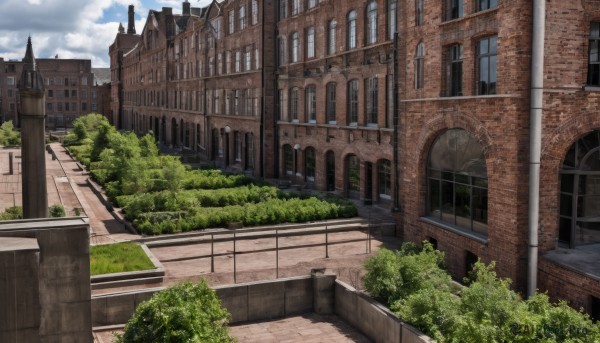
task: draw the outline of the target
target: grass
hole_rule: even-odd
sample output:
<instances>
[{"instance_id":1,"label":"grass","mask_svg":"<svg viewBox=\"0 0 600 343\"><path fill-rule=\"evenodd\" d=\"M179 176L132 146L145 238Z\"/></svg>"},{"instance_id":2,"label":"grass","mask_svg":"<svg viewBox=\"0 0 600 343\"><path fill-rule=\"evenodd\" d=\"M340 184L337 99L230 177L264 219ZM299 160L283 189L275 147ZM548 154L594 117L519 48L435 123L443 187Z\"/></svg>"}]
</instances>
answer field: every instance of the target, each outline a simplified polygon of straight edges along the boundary
<instances>
[{"instance_id":1,"label":"grass","mask_svg":"<svg viewBox=\"0 0 600 343\"><path fill-rule=\"evenodd\" d=\"M97 275L113 273L137 271L155 269L154 265L139 244L135 243L117 243L119 244L101 245L90 247L90 257L91 275Z\"/></svg>"}]
</instances>

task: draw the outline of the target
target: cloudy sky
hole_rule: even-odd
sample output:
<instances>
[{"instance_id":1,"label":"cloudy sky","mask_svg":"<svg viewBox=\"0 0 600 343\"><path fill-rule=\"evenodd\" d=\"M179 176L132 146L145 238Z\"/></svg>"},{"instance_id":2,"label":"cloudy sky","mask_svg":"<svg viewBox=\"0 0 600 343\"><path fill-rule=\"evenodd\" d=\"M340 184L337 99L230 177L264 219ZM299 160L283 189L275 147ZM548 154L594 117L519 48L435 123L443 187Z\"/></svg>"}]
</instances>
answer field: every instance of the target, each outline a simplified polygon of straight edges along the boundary
<instances>
[{"instance_id":1,"label":"cloudy sky","mask_svg":"<svg viewBox=\"0 0 600 343\"><path fill-rule=\"evenodd\" d=\"M119 21L127 30L127 13L129 4L135 5L136 32L141 32L150 9L159 10L163 7L172 7L175 13L181 13L181 4L184 0L0 0L0 56L6 60L13 59L23 59L27 38L31 34L34 51L36 58L53 58L58 54L60 58L70 58L91 59L93 68L109 66L108 47L113 42L118 29ZM208 4L212 0L188 0L193 7L202 7Z\"/></svg>"}]
</instances>

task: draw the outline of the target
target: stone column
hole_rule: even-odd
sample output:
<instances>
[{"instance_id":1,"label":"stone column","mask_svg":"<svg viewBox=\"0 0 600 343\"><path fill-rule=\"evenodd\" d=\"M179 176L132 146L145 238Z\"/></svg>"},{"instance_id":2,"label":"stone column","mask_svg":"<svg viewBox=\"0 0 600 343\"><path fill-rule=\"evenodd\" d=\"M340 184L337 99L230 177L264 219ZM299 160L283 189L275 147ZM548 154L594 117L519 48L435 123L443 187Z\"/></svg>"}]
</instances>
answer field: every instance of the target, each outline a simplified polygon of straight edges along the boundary
<instances>
[{"instance_id":1,"label":"stone column","mask_svg":"<svg viewBox=\"0 0 600 343\"><path fill-rule=\"evenodd\" d=\"M23 215L25 219L34 218L48 218L48 200L46 180L45 149L45 96L43 79L36 67L31 46L31 38L29 38L24 63L23 70L19 84L20 108L20 117L22 137L22 183Z\"/></svg>"}]
</instances>

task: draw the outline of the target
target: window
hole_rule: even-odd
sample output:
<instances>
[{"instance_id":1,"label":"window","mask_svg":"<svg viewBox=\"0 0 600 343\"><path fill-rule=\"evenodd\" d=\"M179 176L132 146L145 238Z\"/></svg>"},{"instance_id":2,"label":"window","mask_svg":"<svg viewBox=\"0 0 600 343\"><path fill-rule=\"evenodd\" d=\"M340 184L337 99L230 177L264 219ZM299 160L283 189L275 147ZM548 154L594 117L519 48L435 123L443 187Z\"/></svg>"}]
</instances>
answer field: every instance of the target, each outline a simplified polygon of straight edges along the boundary
<instances>
[{"instance_id":1,"label":"window","mask_svg":"<svg viewBox=\"0 0 600 343\"><path fill-rule=\"evenodd\" d=\"M422 89L424 85L424 62L425 50L424 43L420 42L417 46L415 57L415 89Z\"/></svg>"},{"instance_id":2,"label":"window","mask_svg":"<svg viewBox=\"0 0 600 343\"><path fill-rule=\"evenodd\" d=\"M316 123L316 87L313 85L311 85L306 88L306 114L307 122L312 123Z\"/></svg>"},{"instance_id":3,"label":"window","mask_svg":"<svg viewBox=\"0 0 600 343\"><path fill-rule=\"evenodd\" d=\"M378 124L378 82L377 77L372 77L367 79L366 80L366 89L365 96L367 124L376 125Z\"/></svg>"},{"instance_id":4,"label":"window","mask_svg":"<svg viewBox=\"0 0 600 343\"><path fill-rule=\"evenodd\" d=\"M252 0L252 25L254 25L258 23L258 1L256 0Z\"/></svg>"},{"instance_id":5,"label":"window","mask_svg":"<svg viewBox=\"0 0 600 343\"><path fill-rule=\"evenodd\" d=\"M348 13L347 18L347 48L349 49L353 49L357 47L357 34L356 36L357 30L356 24L357 15L355 10L353 10Z\"/></svg>"},{"instance_id":6,"label":"window","mask_svg":"<svg viewBox=\"0 0 600 343\"><path fill-rule=\"evenodd\" d=\"M279 37L278 42L279 42L278 47L279 45L278 58L279 65L282 65L286 64L286 38L284 37Z\"/></svg>"},{"instance_id":7,"label":"window","mask_svg":"<svg viewBox=\"0 0 600 343\"><path fill-rule=\"evenodd\" d=\"M240 72L241 68L241 53L240 51L236 51L235 60L235 73Z\"/></svg>"},{"instance_id":8,"label":"window","mask_svg":"<svg viewBox=\"0 0 600 343\"><path fill-rule=\"evenodd\" d=\"M10 88L7 89L8 97L14 97L14 89Z\"/></svg>"},{"instance_id":9,"label":"window","mask_svg":"<svg viewBox=\"0 0 600 343\"><path fill-rule=\"evenodd\" d=\"M238 10L239 20L239 30L242 30L246 28L246 16L245 5L241 5Z\"/></svg>"},{"instance_id":10,"label":"window","mask_svg":"<svg viewBox=\"0 0 600 343\"><path fill-rule=\"evenodd\" d=\"M288 9L287 4L288 0L280 0L279 3L279 20L287 18L288 13Z\"/></svg>"},{"instance_id":11,"label":"window","mask_svg":"<svg viewBox=\"0 0 600 343\"><path fill-rule=\"evenodd\" d=\"M593 131L573 144L567 153L561 169L560 198L559 243L566 244L571 248L582 245L595 244L600 242L600 237L598 233L600 229L600 208L598 204L600 197L600 159L598 158L600 150L600 131Z\"/></svg>"},{"instance_id":12,"label":"window","mask_svg":"<svg viewBox=\"0 0 600 343\"><path fill-rule=\"evenodd\" d=\"M81 104L81 108L82 112L88 111L87 110L87 104L86 102L82 102Z\"/></svg>"},{"instance_id":13,"label":"window","mask_svg":"<svg viewBox=\"0 0 600 343\"><path fill-rule=\"evenodd\" d=\"M462 0L446 0L447 7L446 12L446 20L451 20L459 18L463 16Z\"/></svg>"},{"instance_id":14,"label":"window","mask_svg":"<svg viewBox=\"0 0 600 343\"><path fill-rule=\"evenodd\" d=\"M445 223L451 224L459 229L483 236L487 236L488 230L488 182L486 165L482 149L478 141L471 136L467 131L460 129L450 129L439 136L434 142L429 153L429 158L427 171L428 185L428 193L427 210L428 216Z\"/></svg>"},{"instance_id":15,"label":"window","mask_svg":"<svg viewBox=\"0 0 600 343\"><path fill-rule=\"evenodd\" d=\"M69 94L69 90L64 90L64 97L67 98L68 98L70 93Z\"/></svg>"},{"instance_id":16,"label":"window","mask_svg":"<svg viewBox=\"0 0 600 343\"><path fill-rule=\"evenodd\" d=\"M304 160L305 166L304 164L305 181L310 182L314 182L315 180L316 162L316 156L315 149L311 147L309 147L305 149Z\"/></svg>"},{"instance_id":17,"label":"window","mask_svg":"<svg viewBox=\"0 0 600 343\"><path fill-rule=\"evenodd\" d=\"M394 108L394 80L393 75L386 75L386 118L385 122L386 128L393 128Z\"/></svg>"},{"instance_id":18,"label":"window","mask_svg":"<svg viewBox=\"0 0 600 343\"><path fill-rule=\"evenodd\" d=\"M240 162L242 157L242 146L241 133L237 131L235 132L234 133L234 155L235 161Z\"/></svg>"},{"instance_id":19,"label":"window","mask_svg":"<svg viewBox=\"0 0 600 343\"><path fill-rule=\"evenodd\" d=\"M291 50L292 48L291 55L291 63L295 63L299 61L299 36L297 32L293 32L291 36Z\"/></svg>"},{"instance_id":20,"label":"window","mask_svg":"<svg viewBox=\"0 0 600 343\"><path fill-rule=\"evenodd\" d=\"M71 103L71 109L73 112L77 112L77 103Z\"/></svg>"},{"instance_id":21,"label":"window","mask_svg":"<svg viewBox=\"0 0 600 343\"><path fill-rule=\"evenodd\" d=\"M419 26L423 25L424 21L424 3L423 5L424 0L415 0L415 26Z\"/></svg>"},{"instance_id":22,"label":"window","mask_svg":"<svg viewBox=\"0 0 600 343\"><path fill-rule=\"evenodd\" d=\"M291 10L292 12L292 16L298 15L299 14L301 10L300 5L300 0L291 0L292 2L292 6Z\"/></svg>"},{"instance_id":23,"label":"window","mask_svg":"<svg viewBox=\"0 0 600 343\"><path fill-rule=\"evenodd\" d=\"M348 82L348 124L353 125L357 125L358 119L358 80L352 80Z\"/></svg>"},{"instance_id":24,"label":"window","mask_svg":"<svg viewBox=\"0 0 600 343\"><path fill-rule=\"evenodd\" d=\"M396 0L388 0L388 26L387 24L388 30L388 38L390 39L394 39L394 36L397 30L397 4Z\"/></svg>"},{"instance_id":25,"label":"window","mask_svg":"<svg viewBox=\"0 0 600 343\"><path fill-rule=\"evenodd\" d=\"M588 85L596 86L600 86L600 22L592 22L590 27L589 48L588 73Z\"/></svg>"},{"instance_id":26,"label":"window","mask_svg":"<svg viewBox=\"0 0 600 343\"><path fill-rule=\"evenodd\" d=\"M252 70L251 64L252 60L251 55L251 47L249 46L247 47L246 47L244 60L245 64L245 71L248 71Z\"/></svg>"},{"instance_id":27,"label":"window","mask_svg":"<svg viewBox=\"0 0 600 343\"><path fill-rule=\"evenodd\" d=\"M229 20L228 18L229 29L228 33L232 35L235 31L235 14L233 10L232 10L230 11L229 12Z\"/></svg>"},{"instance_id":28,"label":"window","mask_svg":"<svg viewBox=\"0 0 600 343\"><path fill-rule=\"evenodd\" d=\"M309 27L306 32L306 48L307 58L314 58L315 56L315 32L314 27Z\"/></svg>"},{"instance_id":29,"label":"window","mask_svg":"<svg viewBox=\"0 0 600 343\"><path fill-rule=\"evenodd\" d=\"M289 176L293 175L294 156L292 147L291 146L286 144L283 148L283 154L284 168L285 174Z\"/></svg>"},{"instance_id":30,"label":"window","mask_svg":"<svg viewBox=\"0 0 600 343\"><path fill-rule=\"evenodd\" d=\"M225 60L225 65L226 73L229 74L231 73L231 52L227 50ZM200 62L199 60L198 62Z\"/></svg>"},{"instance_id":31,"label":"window","mask_svg":"<svg viewBox=\"0 0 600 343\"><path fill-rule=\"evenodd\" d=\"M478 10L481 11L497 7L497 0L478 0Z\"/></svg>"},{"instance_id":32,"label":"window","mask_svg":"<svg viewBox=\"0 0 600 343\"><path fill-rule=\"evenodd\" d=\"M298 92L299 92L298 88L292 88L290 91L290 118L292 122L298 122Z\"/></svg>"},{"instance_id":33,"label":"window","mask_svg":"<svg viewBox=\"0 0 600 343\"><path fill-rule=\"evenodd\" d=\"M62 112L63 110L63 103L61 102L59 102L55 105L57 105L56 108L57 106L57 111Z\"/></svg>"},{"instance_id":34,"label":"window","mask_svg":"<svg viewBox=\"0 0 600 343\"><path fill-rule=\"evenodd\" d=\"M449 55L449 76L448 80L449 84L449 96L462 96L462 72L463 46L458 44L450 46Z\"/></svg>"},{"instance_id":35,"label":"window","mask_svg":"<svg viewBox=\"0 0 600 343\"><path fill-rule=\"evenodd\" d=\"M52 98L54 93L53 94L53 90L48 90L48 97L51 98ZM82 93L82 98L83 96L83 91ZM9 90L10 92L10 89Z\"/></svg>"},{"instance_id":36,"label":"window","mask_svg":"<svg viewBox=\"0 0 600 343\"><path fill-rule=\"evenodd\" d=\"M51 103L47 103L47 111L52 112L53 110L53 104Z\"/></svg>"},{"instance_id":37,"label":"window","mask_svg":"<svg viewBox=\"0 0 600 343\"><path fill-rule=\"evenodd\" d=\"M326 85L326 112L327 120L329 124L336 124L336 83L331 82Z\"/></svg>"},{"instance_id":38,"label":"window","mask_svg":"<svg viewBox=\"0 0 600 343\"><path fill-rule=\"evenodd\" d=\"M331 55L331 54L335 54L336 50L336 28L337 24L335 20L330 20L328 23L328 27L327 46L327 53Z\"/></svg>"},{"instance_id":39,"label":"window","mask_svg":"<svg viewBox=\"0 0 600 343\"><path fill-rule=\"evenodd\" d=\"M71 90L71 97L73 98L77 97L77 90Z\"/></svg>"},{"instance_id":40,"label":"window","mask_svg":"<svg viewBox=\"0 0 600 343\"><path fill-rule=\"evenodd\" d=\"M491 36L493 37L488 37L479 41L478 49L479 75L479 81L478 94L482 95L491 94L496 94L496 85L497 77L496 73L497 51L497 36Z\"/></svg>"},{"instance_id":41,"label":"window","mask_svg":"<svg viewBox=\"0 0 600 343\"><path fill-rule=\"evenodd\" d=\"M356 155L349 155L346 159L346 184L349 195L360 192L360 161Z\"/></svg>"},{"instance_id":42,"label":"window","mask_svg":"<svg viewBox=\"0 0 600 343\"><path fill-rule=\"evenodd\" d=\"M14 112L15 110L15 103L10 103L9 106L9 110L10 112ZM58 105L62 106L62 103L58 103Z\"/></svg>"},{"instance_id":43,"label":"window","mask_svg":"<svg viewBox=\"0 0 600 343\"><path fill-rule=\"evenodd\" d=\"M366 12L367 17L366 40L367 44L373 44L377 42L377 4L375 1L371 1L367 7L367 14Z\"/></svg>"},{"instance_id":44,"label":"window","mask_svg":"<svg viewBox=\"0 0 600 343\"><path fill-rule=\"evenodd\" d=\"M317 0L307 0L307 8L310 9L315 7L317 3Z\"/></svg>"},{"instance_id":45,"label":"window","mask_svg":"<svg viewBox=\"0 0 600 343\"><path fill-rule=\"evenodd\" d=\"M391 197L391 162L388 160L380 160L377 165L378 173L378 193L380 198L389 200Z\"/></svg>"}]
</instances>

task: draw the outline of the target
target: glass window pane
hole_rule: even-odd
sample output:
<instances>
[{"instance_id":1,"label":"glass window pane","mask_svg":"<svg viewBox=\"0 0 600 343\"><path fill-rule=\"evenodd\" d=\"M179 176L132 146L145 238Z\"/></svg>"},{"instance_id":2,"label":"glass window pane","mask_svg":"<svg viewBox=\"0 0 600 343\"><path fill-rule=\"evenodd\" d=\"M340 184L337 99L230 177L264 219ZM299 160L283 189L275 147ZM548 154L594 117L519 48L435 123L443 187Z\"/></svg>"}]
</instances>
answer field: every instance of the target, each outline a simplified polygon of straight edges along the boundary
<instances>
[{"instance_id":1,"label":"glass window pane","mask_svg":"<svg viewBox=\"0 0 600 343\"><path fill-rule=\"evenodd\" d=\"M446 221L450 223L455 224L454 211L454 184L451 182L442 181L442 195L441 193L442 198L442 220Z\"/></svg>"},{"instance_id":2,"label":"glass window pane","mask_svg":"<svg viewBox=\"0 0 600 343\"><path fill-rule=\"evenodd\" d=\"M429 179L429 214L433 216L438 218L441 216L440 209L440 181L433 179Z\"/></svg>"}]
</instances>

